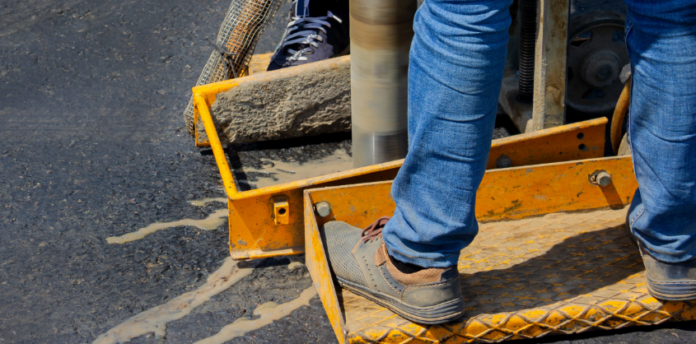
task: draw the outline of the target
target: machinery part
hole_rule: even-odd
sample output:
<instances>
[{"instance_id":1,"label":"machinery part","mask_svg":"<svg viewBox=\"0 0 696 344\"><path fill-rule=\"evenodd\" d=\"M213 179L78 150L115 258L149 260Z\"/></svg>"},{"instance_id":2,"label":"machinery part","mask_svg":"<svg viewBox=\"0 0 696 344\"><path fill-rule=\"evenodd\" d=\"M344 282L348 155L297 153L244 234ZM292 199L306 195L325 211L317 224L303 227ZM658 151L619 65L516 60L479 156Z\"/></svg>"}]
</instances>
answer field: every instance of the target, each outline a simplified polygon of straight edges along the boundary
<instances>
[{"instance_id":1,"label":"machinery part","mask_svg":"<svg viewBox=\"0 0 696 344\"><path fill-rule=\"evenodd\" d=\"M404 158L407 152L407 76L410 46L413 35L413 20L417 7L417 1L385 0L350 0L351 75L351 108L353 165L357 168Z\"/></svg>"},{"instance_id":2,"label":"machinery part","mask_svg":"<svg viewBox=\"0 0 696 344\"><path fill-rule=\"evenodd\" d=\"M317 214L321 217L326 217L330 215L331 211L331 207L329 203L327 202L319 202L315 204L315 210Z\"/></svg>"},{"instance_id":3,"label":"machinery part","mask_svg":"<svg viewBox=\"0 0 696 344\"><path fill-rule=\"evenodd\" d=\"M499 168L508 168L512 166L512 160L506 155L500 155L496 160L496 167Z\"/></svg>"},{"instance_id":4,"label":"machinery part","mask_svg":"<svg viewBox=\"0 0 696 344\"><path fill-rule=\"evenodd\" d=\"M390 196L391 182L309 189L304 192L305 218L306 265L316 287L339 343L498 343L506 340L540 338L550 335L576 334L596 329L615 329L639 325L658 325L669 319L684 321L696 318L696 306L689 302L661 302L651 297L647 291L639 252L630 246L630 239L621 233L628 205L638 185L634 176L631 157L613 157L490 171L485 172L476 200L476 216L482 223L476 239L461 254L457 265L469 307L464 317L444 325L422 325L403 319L381 306L340 288L334 283L322 240L321 227L328 219L317 218L311 208L313 203L321 200L332 204L333 214L331 220L343 221L362 228L381 215L393 213L396 205ZM584 177L597 170L604 170L615 176L612 187L600 188L590 185Z\"/></svg>"},{"instance_id":5,"label":"machinery part","mask_svg":"<svg viewBox=\"0 0 696 344\"><path fill-rule=\"evenodd\" d=\"M519 5L520 15L521 19L520 23L519 56L519 88L517 100L521 102L531 103L533 98L534 84L535 49L536 41L537 19L537 0L520 0Z\"/></svg>"},{"instance_id":6,"label":"machinery part","mask_svg":"<svg viewBox=\"0 0 696 344\"><path fill-rule=\"evenodd\" d=\"M559 126L566 123L566 108L565 104L567 53L567 33L570 1L544 0L539 0L539 24L536 42L534 74L534 91L532 111L532 127L527 129L537 130Z\"/></svg>"},{"instance_id":7,"label":"machinery part","mask_svg":"<svg viewBox=\"0 0 696 344\"><path fill-rule=\"evenodd\" d=\"M622 129L630 103L631 76L629 77L625 84L615 108L613 114L610 135L611 142L613 150L617 155L620 155L620 147L623 135Z\"/></svg>"},{"instance_id":8,"label":"machinery part","mask_svg":"<svg viewBox=\"0 0 696 344\"><path fill-rule=\"evenodd\" d=\"M628 156L632 155L631 147L630 146L628 142L628 134L625 134L622 139L618 149L617 155L620 156Z\"/></svg>"},{"instance_id":9,"label":"machinery part","mask_svg":"<svg viewBox=\"0 0 696 344\"><path fill-rule=\"evenodd\" d=\"M246 74L246 69L258 40L261 34L275 14L283 0L232 0L218 33L214 48L199 77L196 86L217 82ZM193 96L184 110L184 116L187 131L193 136L195 135L195 126L193 110Z\"/></svg>"},{"instance_id":10,"label":"machinery part","mask_svg":"<svg viewBox=\"0 0 696 344\"><path fill-rule=\"evenodd\" d=\"M589 179L591 184L598 186L605 187L612 183L611 175L607 172L603 170L599 170L597 171L596 171L591 174Z\"/></svg>"},{"instance_id":11,"label":"machinery part","mask_svg":"<svg viewBox=\"0 0 696 344\"><path fill-rule=\"evenodd\" d=\"M274 221L276 225L285 225L289 224L290 210L289 204L288 202L289 198L285 195L277 195L272 197L273 205L273 210L274 208L273 215Z\"/></svg>"},{"instance_id":12,"label":"machinery part","mask_svg":"<svg viewBox=\"0 0 696 344\"><path fill-rule=\"evenodd\" d=\"M216 95L228 90L249 78L235 79L208 85L198 86L193 89L196 114L203 122L229 201L229 244L232 258L237 260L252 259L299 254L303 253L305 246L302 230L305 225L303 216L298 216L303 213L302 197L305 189L335 185L345 185L394 179L403 162L400 160L292 182L249 191L240 191L237 187L210 112L210 106L215 100ZM607 119L603 117L595 119L504 138L493 141L486 169L495 168L495 159L503 154L510 157L514 166L519 166L602 157L604 150ZM283 194L288 196L288 224L276 224L273 217L272 195Z\"/></svg>"},{"instance_id":13,"label":"machinery part","mask_svg":"<svg viewBox=\"0 0 696 344\"><path fill-rule=\"evenodd\" d=\"M624 16L616 12L608 11L592 11L572 18L569 27L569 34L567 62L567 92L566 101L568 107L578 112L591 116L600 116L609 114L615 106L627 77L630 60L625 46L624 25Z\"/></svg>"}]
</instances>

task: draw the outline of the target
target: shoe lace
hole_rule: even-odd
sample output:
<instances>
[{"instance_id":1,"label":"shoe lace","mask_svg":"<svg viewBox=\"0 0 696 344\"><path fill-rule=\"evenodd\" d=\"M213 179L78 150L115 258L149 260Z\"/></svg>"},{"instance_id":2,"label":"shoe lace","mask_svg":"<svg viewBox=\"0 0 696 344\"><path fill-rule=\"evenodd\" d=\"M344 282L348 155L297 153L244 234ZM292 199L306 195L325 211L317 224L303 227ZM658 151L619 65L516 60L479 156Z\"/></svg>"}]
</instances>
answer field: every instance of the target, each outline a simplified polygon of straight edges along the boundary
<instances>
[{"instance_id":1,"label":"shoe lace","mask_svg":"<svg viewBox=\"0 0 696 344\"><path fill-rule=\"evenodd\" d=\"M308 59L305 54L312 52L312 47L318 47L319 43L323 42L324 38L319 35L319 31L327 33L326 28L332 27L328 20L332 18L342 24L342 20L330 11L328 11L326 16L314 17L300 17L298 16L292 17L292 21L288 24L280 49L283 49L294 44L303 44L307 46L299 50L288 48L287 51L290 55L287 58L288 61L304 61Z\"/></svg>"},{"instance_id":2,"label":"shoe lace","mask_svg":"<svg viewBox=\"0 0 696 344\"><path fill-rule=\"evenodd\" d=\"M384 227L390 219L389 215L379 218L363 230L362 235L362 239L364 243L369 243L367 242L373 241L382 236L382 231Z\"/></svg>"}]
</instances>

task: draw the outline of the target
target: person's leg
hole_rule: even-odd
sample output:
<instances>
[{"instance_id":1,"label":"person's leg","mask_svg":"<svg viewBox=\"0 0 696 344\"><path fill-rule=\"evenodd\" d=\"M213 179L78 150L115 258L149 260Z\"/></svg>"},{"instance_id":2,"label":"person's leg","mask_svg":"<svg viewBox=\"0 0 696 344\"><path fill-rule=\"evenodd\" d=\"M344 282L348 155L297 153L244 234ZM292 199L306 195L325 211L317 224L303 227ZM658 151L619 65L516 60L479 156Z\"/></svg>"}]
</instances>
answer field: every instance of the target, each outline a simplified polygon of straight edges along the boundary
<instances>
[{"instance_id":1,"label":"person's leg","mask_svg":"<svg viewBox=\"0 0 696 344\"><path fill-rule=\"evenodd\" d=\"M409 152L392 188L392 194L397 206L395 213L384 229L384 238L391 256L400 261L424 267L446 267L456 265L460 251L473 240L478 230L474 209L477 189L483 177L490 149L505 61L508 30L511 20L509 12L510 0L446 1L426 0L417 13L414 25L415 36L411 47L409 71Z\"/></svg>"},{"instance_id":2,"label":"person's leg","mask_svg":"<svg viewBox=\"0 0 696 344\"><path fill-rule=\"evenodd\" d=\"M326 222L322 230L328 259L335 276L341 286L382 305L412 321L425 324L438 324L460 317L465 311L459 274L456 265L459 250L472 241L477 231L474 209L475 194L483 175L490 146L504 65L510 20L508 8L512 0L443 1L439 0L426 0L415 16L415 34L410 55L409 78L409 119L410 151L392 189L398 208L393 219L381 218L364 230L339 221Z\"/></svg>"},{"instance_id":3,"label":"person's leg","mask_svg":"<svg viewBox=\"0 0 696 344\"><path fill-rule=\"evenodd\" d=\"M629 136L639 188L631 208L630 222L635 234L649 251L658 259L668 262L682 262L693 258L696 253L696 1L646 1L626 0L628 10L626 41L632 63L632 93L630 111Z\"/></svg>"},{"instance_id":4,"label":"person's leg","mask_svg":"<svg viewBox=\"0 0 696 344\"><path fill-rule=\"evenodd\" d=\"M627 12L626 42L632 63L632 95L630 110L629 141L631 145L636 176L639 186L629 211L628 221L633 233L641 243L648 273L649 287L660 288L660 279L676 277L673 270L670 277L661 273L677 266L661 263L682 263L693 259L696 254L696 24L696 1L676 0L666 1L626 0ZM696 269L691 277L696 280Z\"/></svg>"}]
</instances>

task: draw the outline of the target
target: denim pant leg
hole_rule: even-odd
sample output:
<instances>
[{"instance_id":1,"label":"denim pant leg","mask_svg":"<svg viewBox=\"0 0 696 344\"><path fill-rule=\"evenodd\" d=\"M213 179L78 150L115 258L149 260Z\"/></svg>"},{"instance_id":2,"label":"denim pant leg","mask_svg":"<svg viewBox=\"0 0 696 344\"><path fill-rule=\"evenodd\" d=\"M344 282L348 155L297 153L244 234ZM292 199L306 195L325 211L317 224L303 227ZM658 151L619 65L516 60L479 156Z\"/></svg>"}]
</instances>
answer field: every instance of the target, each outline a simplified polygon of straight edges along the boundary
<instances>
[{"instance_id":1,"label":"denim pant leg","mask_svg":"<svg viewBox=\"0 0 696 344\"><path fill-rule=\"evenodd\" d=\"M427 0L417 12L414 23L415 34L410 51L408 117L409 152L392 188L392 194L397 206L393 217L382 231L390 254L399 260L426 267L443 267L456 265L461 250L472 242L479 229L474 213L476 192L484 173L492 138L498 100L504 69L508 31L511 20L509 12L510 0L445 1Z\"/></svg>"},{"instance_id":2,"label":"denim pant leg","mask_svg":"<svg viewBox=\"0 0 696 344\"><path fill-rule=\"evenodd\" d=\"M693 258L696 254L696 0L679 0L665 1L626 0L627 18L626 41L632 63L632 96L630 110L629 137L633 154L635 172L639 187L629 211L629 222L633 231L642 243L657 259L668 262L680 262Z\"/></svg>"}]
</instances>

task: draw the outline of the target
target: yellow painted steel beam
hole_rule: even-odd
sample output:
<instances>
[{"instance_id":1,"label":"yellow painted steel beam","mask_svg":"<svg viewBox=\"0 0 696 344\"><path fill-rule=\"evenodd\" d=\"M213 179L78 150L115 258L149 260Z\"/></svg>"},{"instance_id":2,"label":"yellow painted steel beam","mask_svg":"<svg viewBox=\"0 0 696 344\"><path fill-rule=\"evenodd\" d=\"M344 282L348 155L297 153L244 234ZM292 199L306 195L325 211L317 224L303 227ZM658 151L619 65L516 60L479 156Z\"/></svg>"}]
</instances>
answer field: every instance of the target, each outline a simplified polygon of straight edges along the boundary
<instances>
[{"instance_id":1,"label":"yellow painted steel beam","mask_svg":"<svg viewBox=\"0 0 696 344\"><path fill-rule=\"evenodd\" d=\"M211 135L209 138L216 162L218 166L225 189L228 195L237 193L232 174L221 144L217 135ZM203 114L202 118L206 131L215 132L215 127L209 112L209 109L205 107L201 107L199 110L195 110L194 115L194 119L197 117L195 113L199 113ZM194 100L194 104L204 102L203 96L194 92L193 96Z\"/></svg>"},{"instance_id":2,"label":"yellow painted steel beam","mask_svg":"<svg viewBox=\"0 0 696 344\"><path fill-rule=\"evenodd\" d=\"M401 160L293 182L259 189L241 192L237 190L225 155L214 128L208 108L200 105L209 102L204 95L194 91L196 113L200 115L204 123L229 200L229 230L231 256L235 259L251 259L304 253L302 205L302 190L313 187L331 186L390 180L395 177L403 161ZM492 145L488 168L494 168L498 159L503 155L508 156L513 166L534 164L584 158L601 157L603 153L606 119L603 118L497 140ZM273 196L283 195L288 198L288 214L286 223L277 223L274 218ZM211 85L207 85L205 89L213 89Z\"/></svg>"},{"instance_id":3,"label":"yellow painted steel beam","mask_svg":"<svg viewBox=\"0 0 696 344\"><path fill-rule=\"evenodd\" d=\"M199 117L204 126L212 149L229 201L229 240L231 255L234 259L252 259L304 253L304 220L302 214L302 190L309 188L342 185L389 180L394 178L402 164L403 160L386 163L254 190L240 192L237 188L218 135L214 127L210 109L217 95L254 78L272 78L283 73L300 73L306 68L317 68L314 63L301 66L200 86L194 88L194 119L197 124ZM496 140L492 144L487 169L496 168L496 162L503 157L512 166L518 166L601 157L604 149L606 118L601 118ZM276 221L273 197L281 195L287 197L287 214L283 221ZM333 63L346 63L348 56L335 59ZM197 140L197 145L203 144Z\"/></svg>"},{"instance_id":4,"label":"yellow painted steel beam","mask_svg":"<svg viewBox=\"0 0 696 344\"><path fill-rule=\"evenodd\" d=\"M606 208L622 208L630 202L637 187L631 156L602 158L546 164L505 169L490 170L486 172L477 193L476 206L476 216L479 222L487 222L519 219L559 212L567 212ZM305 190L305 196L310 195L313 204L324 201L331 205L332 215L327 218L335 217L358 227L365 227L378 217L392 214L396 207L390 193L392 180L372 183L312 189ZM596 171L606 171L611 177L611 182L606 188L593 184L591 177Z\"/></svg>"},{"instance_id":5,"label":"yellow painted steel beam","mask_svg":"<svg viewBox=\"0 0 696 344\"><path fill-rule=\"evenodd\" d=\"M393 214L395 205L390 196L391 181L327 188L304 190L306 253L306 263L340 343L448 343L495 342L512 339L538 338L552 333L561 334L579 333L591 329L612 329L635 325L654 325L670 319L696 319L696 309L692 303L662 303L648 296L641 273L640 256L620 229L625 217L625 205L629 204L637 187L630 157L614 157L487 171L477 194L476 217L486 222L474 243L462 253L459 264L468 315L458 321L440 326L422 326L414 324L371 302L334 286L319 229L328 220L341 220L363 229L377 217ZM312 206L319 202L329 202L332 213L322 218L317 216ZM594 182L592 177L601 170L611 175L611 183L603 187Z\"/></svg>"},{"instance_id":6,"label":"yellow painted steel beam","mask_svg":"<svg viewBox=\"0 0 696 344\"><path fill-rule=\"evenodd\" d=\"M489 155L489 160L487 164L487 169L496 168L496 162L503 154L511 159L511 167L584 159L603 157L604 153L606 117L556 127L494 140Z\"/></svg>"},{"instance_id":7,"label":"yellow painted steel beam","mask_svg":"<svg viewBox=\"0 0 696 344\"><path fill-rule=\"evenodd\" d=\"M394 178L402 164L402 160L392 162L264 188L241 192L227 192L230 199L229 231L231 255L236 259L249 259L282 255L297 254L304 252L302 190L309 188L343 185L390 180ZM488 167L494 169L496 160L502 155L508 155L515 166L584 158L601 157L603 152L606 118L497 140L492 146ZM284 195L288 197L288 224L278 224L273 217L274 211L272 198L277 195ZM213 151L219 161L223 161L222 149ZM225 171L226 167L221 169L223 180L227 179Z\"/></svg>"}]
</instances>

